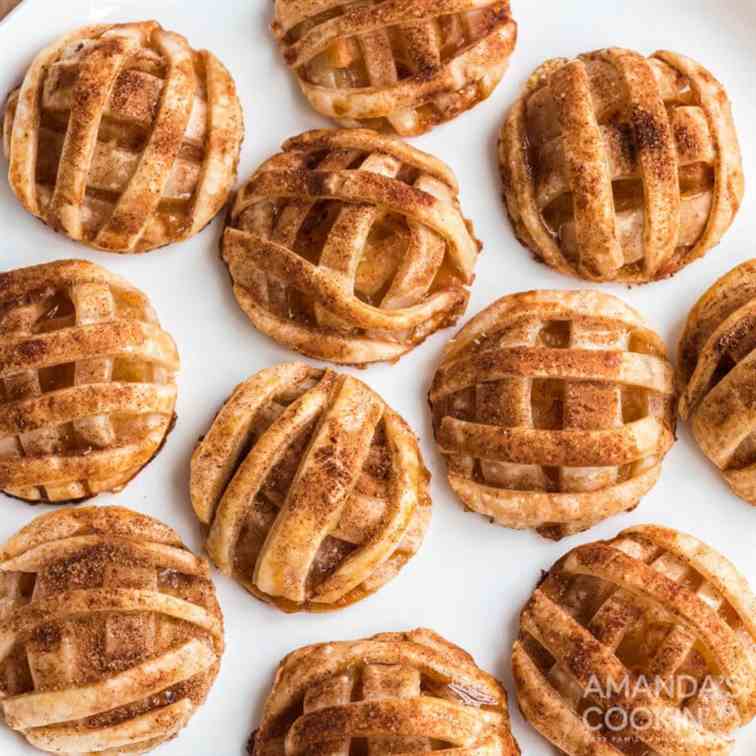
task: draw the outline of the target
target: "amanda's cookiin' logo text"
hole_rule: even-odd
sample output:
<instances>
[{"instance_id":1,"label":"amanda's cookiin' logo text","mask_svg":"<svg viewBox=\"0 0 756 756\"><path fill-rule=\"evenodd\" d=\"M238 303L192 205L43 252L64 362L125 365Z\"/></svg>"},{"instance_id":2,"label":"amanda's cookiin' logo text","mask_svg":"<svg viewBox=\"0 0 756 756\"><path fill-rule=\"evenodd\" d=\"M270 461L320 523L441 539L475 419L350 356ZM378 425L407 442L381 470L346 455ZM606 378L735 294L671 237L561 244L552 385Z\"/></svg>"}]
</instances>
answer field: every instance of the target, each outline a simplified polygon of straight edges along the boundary
<instances>
[{"instance_id":1,"label":"amanda's cookiin' logo text","mask_svg":"<svg viewBox=\"0 0 756 756\"><path fill-rule=\"evenodd\" d=\"M710 676L698 678L687 675L649 678L642 675L625 677L620 680L601 680L593 675L585 689L585 698L596 703L583 711L583 720L592 731L623 732L629 730L640 732L651 729L683 727L692 720L696 720L696 710L688 707L681 709L671 702L691 701L697 698L704 700L721 697L723 689L734 690L733 681Z\"/></svg>"}]
</instances>

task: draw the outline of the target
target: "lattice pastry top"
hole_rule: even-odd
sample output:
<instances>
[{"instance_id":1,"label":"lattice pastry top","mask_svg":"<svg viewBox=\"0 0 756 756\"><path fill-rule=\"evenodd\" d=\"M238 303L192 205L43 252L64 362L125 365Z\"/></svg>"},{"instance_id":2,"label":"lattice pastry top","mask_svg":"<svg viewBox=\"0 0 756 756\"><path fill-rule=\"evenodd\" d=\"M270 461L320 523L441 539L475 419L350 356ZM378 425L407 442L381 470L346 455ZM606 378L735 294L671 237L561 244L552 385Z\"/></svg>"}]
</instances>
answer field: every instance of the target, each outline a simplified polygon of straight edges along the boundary
<instances>
[{"instance_id":1,"label":"lattice pastry top","mask_svg":"<svg viewBox=\"0 0 756 756\"><path fill-rule=\"evenodd\" d=\"M279 666L272 691L266 701L262 721L250 742L250 756L347 756L359 742L371 756L439 751L464 756L495 754L499 756L519 756L520 751L511 733L505 689L492 677L478 668L470 655L428 629L419 629L403 633L384 633L362 640L319 644L301 648L286 656Z\"/></svg>"},{"instance_id":2,"label":"lattice pastry top","mask_svg":"<svg viewBox=\"0 0 756 756\"><path fill-rule=\"evenodd\" d=\"M490 95L504 74L516 43L517 27L512 17L509 0L289 0L276 0L273 30L287 65L295 72L303 92L315 109L346 127L365 126L406 135L419 135L475 106Z\"/></svg>"},{"instance_id":3,"label":"lattice pastry top","mask_svg":"<svg viewBox=\"0 0 756 756\"><path fill-rule=\"evenodd\" d=\"M178 733L203 701L217 674L223 647L223 620L208 573L207 562L189 552L172 529L149 517L119 507L97 508L64 509L38 517L7 542L0 552L0 703L6 723L42 751L80 755L146 753Z\"/></svg>"},{"instance_id":4,"label":"lattice pastry top","mask_svg":"<svg viewBox=\"0 0 756 756\"><path fill-rule=\"evenodd\" d=\"M429 479L415 437L404 421L365 384L353 378L301 364L283 364L260 372L237 387L192 455L190 496L199 519L210 527L206 548L216 567L240 581L252 594L286 611L326 611L340 608L366 597L394 577L419 548L430 518Z\"/></svg>"},{"instance_id":5,"label":"lattice pastry top","mask_svg":"<svg viewBox=\"0 0 756 756\"><path fill-rule=\"evenodd\" d=\"M673 372L663 343L637 312L614 297L593 291L536 291L503 297L473 319L448 345L430 391L436 439L447 459L449 483L466 506L512 528L535 528L546 537L556 539L581 531L612 515L634 508L659 478L662 459L674 441Z\"/></svg>"},{"instance_id":6,"label":"lattice pastry top","mask_svg":"<svg viewBox=\"0 0 756 756\"><path fill-rule=\"evenodd\" d=\"M521 614L520 633L513 650L513 670L521 711L535 728L568 756L621 756L625 754L675 754L681 756L725 756L732 751L732 734L756 716L756 598L743 577L723 556L691 536L657 526L642 526L626 530L613 540L580 546L558 562L539 585Z\"/></svg>"},{"instance_id":7,"label":"lattice pastry top","mask_svg":"<svg viewBox=\"0 0 756 756\"><path fill-rule=\"evenodd\" d=\"M717 465L736 494L756 506L756 379L753 372L756 361L756 260L751 260L737 267L717 281L699 300L690 313L679 345L678 384L680 395L679 410L682 418L690 421L693 435L708 458Z\"/></svg>"},{"instance_id":8,"label":"lattice pastry top","mask_svg":"<svg viewBox=\"0 0 756 756\"><path fill-rule=\"evenodd\" d=\"M633 51L609 48L572 59L549 60L533 74L522 97L513 107L502 130L499 153L507 207L519 240L547 264L565 273L588 279L645 282L670 276L717 245L736 214L744 192L741 157L729 102L722 86L699 64L679 54L663 51L646 58Z\"/></svg>"},{"instance_id":9,"label":"lattice pastry top","mask_svg":"<svg viewBox=\"0 0 756 756\"><path fill-rule=\"evenodd\" d=\"M128 253L143 252L192 236L203 228L224 205L234 182L243 132L242 112L231 76L216 57L207 51L194 51L182 36L163 30L155 20L138 23L88 26L68 34L37 54L20 87L9 95L4 118L4 151L10 162L9 184L25 208L53 228L76 240L106 251Z\"/></svg>"},{"instance_id":10,"label":"lattice pastry top","mask_svg":"<svg viewBox=\"0 0 756 756\"><path fill-rule=\"evenodd\" d=\"M173 339L162 330L147 297L123 279L89 262L68 260L0 273L0 490L25 500L58 502L85 499L104 491L120 491L158 451L173 423L176 394L175 373L180 363Z\"/></svg>"},{"instance_id":11,"label":"lattice pastry top","mask_svg":"<svg viewBox=\"0 0 756 756\"><path fill-rule=\"evenodd\" d=\"M456 179L447 165L397 139L366 130L323 130L307 132L284 143L283 152L265 162L237 194L223 239L223 258L228 264L238 302L255 326L281 343L315 358L355 364L397 359L438 329L453 323L465 309L480 245L460 211Z\"/></svg>"}]
</instances>

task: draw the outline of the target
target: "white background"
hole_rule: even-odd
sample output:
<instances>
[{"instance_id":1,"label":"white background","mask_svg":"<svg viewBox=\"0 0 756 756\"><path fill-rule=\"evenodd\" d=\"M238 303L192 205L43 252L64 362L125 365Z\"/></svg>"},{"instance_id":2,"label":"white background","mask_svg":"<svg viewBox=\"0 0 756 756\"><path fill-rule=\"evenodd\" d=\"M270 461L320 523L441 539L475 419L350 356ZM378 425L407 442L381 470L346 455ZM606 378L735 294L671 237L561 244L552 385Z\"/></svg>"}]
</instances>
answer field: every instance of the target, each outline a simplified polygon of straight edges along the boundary
<instances>
[{"instance_id":1,"label":"white background","mask_svg":"<svg viewBox=\"0 0 756 756\"><path fill-rule=\"evenodd\" d=\"M461 509L447 487L441 460L434 447L425 395L442 348L452 331L438 333L395 366L375 366L355 373L378 391L418 432L426 462L433 474L433 522L421 550L395 580L371 598L336 614L287 616L253 599L231 580L214 573L225 620L227 648L220 675L206 703L179 738L158 750L166 756L242 756L246 739L256 724L278 660L293 648L306 643L360 637L382 631L427 625L471 652L482 667L503 680L509 689L515 733L526 756L550 755L554 750L522 721L513 699L509 658L519 611L541 574L567 550L583 542L610 537L634 523L655 522L691 532L731 557L756 588L756 510L734 497L681 427L679 440L666 459L660 482L634 513L615 518L579 536L555 545L530 533L505 530ZM688 310L714 279L756 253L754 124L756 5L752 0L600 0L513 0L521 36L508 74L490 99L470 113L411 142L452 164L461 184L463 208L484 244L467 318L507 292L537 288L573 288L578 283L535 263L515 240L501 204L495 147L500 122L531 71L547 57L569 56L614 44L648 53L663 47L694 56L724 82L732 99L741 140L748 191L740 214L721 246L671 280L633 289L605 286L645 314L673 352ZM164 327L176 338L182 360L177 425L161 455L118 496L100 495L96 504L118 503L154 515L176 528L191 549L202 550L202 535L188 498L188 467L193 446L233 387L257 370L295 356L255 331L236 305L218 252L219 220L190 241L140 256L121 256L91 251L55 234L20 208L4 180L0 180L0 269L7 269L68 257L87 258L123 275L150 295ZM18 83L37 50L65 31L90 22L153 19L187 36L194 47L214 50L234 75L245 111L246 135L239 172L242 180L288 136L327 123L309 109L280 59L268 30L273 0L27 0L0 25L0 96ZM0 541L46 509L0 496ZM18 756L35 752L19 737L0 725L0 755ZM756 753L756 723L740 733L735 755Z\"/></svg>"}]
</instances>

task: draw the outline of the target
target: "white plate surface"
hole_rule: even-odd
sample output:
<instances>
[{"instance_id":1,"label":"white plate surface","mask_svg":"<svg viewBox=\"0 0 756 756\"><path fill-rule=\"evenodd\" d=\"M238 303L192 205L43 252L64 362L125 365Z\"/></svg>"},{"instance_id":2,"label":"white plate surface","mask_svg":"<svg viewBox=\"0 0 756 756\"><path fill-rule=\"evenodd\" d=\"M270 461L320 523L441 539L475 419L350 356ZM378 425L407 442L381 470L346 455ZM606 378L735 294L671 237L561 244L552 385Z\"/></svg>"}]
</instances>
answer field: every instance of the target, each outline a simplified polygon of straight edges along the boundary
<instances>
[{"instance_id":1,"label":"white plate surface","mask_svg":"<svg viewBox=\"0 0 756 756\"><path fill-rule=\"evenodd\" d=\"M679 440L666 459L661 480L634 513L614 518L575 538L554 545L533 534L505 530L461 509L447 487L442 462L434 447L425 396L442 348L452 331L436 335L394 366L374 366L354 373L378 391L419 433L424 457L433 474L433 522L421 551L396 579L371 598L336 614L286 616L256 601L226 577L214 575L225 618L227 648L220 674L207 702L177 739L158 750L166 756L242 756L249 732L255 727L277 662L288 651L306 643L361 637L381 631L429 626L471 652L481 666L504 681L514 702L509 658L519 611L541 574L567 550L581 543L611 536L634 523L655 522L691 532L732 558L756 588L756 511L734 497L682 428ZM451 163L460 181L463 207L485 245L466 319L505 293L536 288L575 288L576 282L535 263L514 238L501 204L495 147L500 121L531 71L547 57L568 56L613 44L647 53L664 47L696 57L722 80L730 94L741 139L748 191L738 218L719 248L669 281L638 288L603 286L640 310L660 332L673 352L689 308L716 278L756 253L756 158L754 81L756 77L756 4L751 0L601 0L514 0L521 36L508 74L487 103L412 143ZM127 278L150 295L164 327L175 336L182 359L177 426L160 457L118 496L100 495L96 504L118 503L154 515L176 528L190 547L200 552L203 538L188 501L188 468L191 449L233 387L258 369L296 357L255 331L235 304L225 269L218 256L219 220L191 241L141 256L121 256L95 252L56 235L19 207L4 178L0 180L0 268L7 269L64 258L87 258ZM307 107L280 59L268 30L272 0L64 0L27 0L0 25L0 95L17 84L36 51L62 33L86 23L153 18L220 56L235 77L245 111L246 133L240 168L242 179L293 133L328 124ZM0 540L4 540L44 509L1 497ZM554 752L511 707L515 732L525 755L544 756ZM0 755L9 756L36 753L23 740L0 725ZM736 756L756 754L756 722L739 734Z\"/></svg>"}]
</instances>

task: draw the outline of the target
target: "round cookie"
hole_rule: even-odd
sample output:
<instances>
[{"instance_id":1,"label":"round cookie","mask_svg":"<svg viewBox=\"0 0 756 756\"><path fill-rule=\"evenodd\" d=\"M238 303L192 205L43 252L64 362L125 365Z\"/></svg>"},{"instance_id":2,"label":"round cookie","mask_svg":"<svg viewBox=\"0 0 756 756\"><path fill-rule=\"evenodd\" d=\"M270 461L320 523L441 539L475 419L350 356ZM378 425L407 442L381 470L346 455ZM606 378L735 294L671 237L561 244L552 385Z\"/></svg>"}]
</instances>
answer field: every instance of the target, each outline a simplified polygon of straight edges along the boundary
<instances>
[{"instance_id":1,"label":"round cookie","mask_svg":"<svg viewBox=\"0 0 756 756\"><path fill-rule=\"evenodd\" d=\"M718 244L732 222L743 198L744 184L739 146L726 91L703 66L681 55L663 50L647 58L630 50L611 48L568 59L547 60L530 78L524 93L512 108L500 133L499 158L506 204L517 238L540 259L558 271L589 280L643 283L671 276Z\"/></svg>"},{"instance_id":2,"label":"round cookie","mask_svg":"<svg viewBox=\"0 0 756 756\"><path fill-rule=\"evenodd\" d=\"M162 329L148 298L127 281L90 262L66 260L0 273L0 490L29 502L60 502L84 500L104 491L119 492L159 451L174 423L177 391L175 376L180 361L173 338Z\"/></svg>"},{"instance_id":3,"label":"round cookie","mask_svg":"<svg viewBox=\"0 0 756 756\"><path fill-rule=\"evenodd\" d=\"M283 56L313 108L346 127L367 127L407 136L421 134L477 105L491 94L505 72L517 38L517 26L512 17L509 0L415 0L411 3L379 0L351 1L324 4L318 0L276 0L272 29Z\"/></svg>"},{"instance_id":4,"label":"round cookie","mask_svg":"<svg viewBox=\"0 0 756 756\"><path fill-rule=\"evenodd\" d=\"M0 603L3 607L3 642L0 651L0 677L3 681L2 711L5 722L38 749L51 753L89 754L146 753L177 734L202 704L217 675L223 648L223 621L206 561L191 554L172 529L149 517L120 507L62 509L36 518L0 548Z\"/></svg>"},{"instance_id":5,"label":"round cookie","mask_svg":"<svg viewBox=\"0 0 756 756\"><path fill-rule=\"evenodd\" d=\"M735 494L756 506L756 424L754 420L754 391L756 385L751 364L756 355L753 351L756 346L756 259L738 266L713 284L702 296L690 312L679 344L677 378L679 395L679 413L682 419L689 421L693 435L702 451L717 466Z\"/></svg>"},{"instance_id":6,"label":"round cookie","mask_svg":"<svg viewBox=\"0 0 756 756\"><path fill-rule=\"evenodd\" d=\"M228 218L222 242L222 257L228 266L236 300L255 326L280 343L314 358L352 365L396 360L439 329L453 324L465 310L480 245L461 212L455 176L445 164L397 139L366 130L321 130L308 132L287 141L282 152L265 162L239 191Z\"/></svg>"},{"instance_id":7,"label":"round cookie","mask_svg":"<svg viewBox=\"0 0 756 756\"><path fill-rule=\"evenodd\" d=\"M206 547L212 561L225 574L231 575L255 596L287 612L335 610L362 599L392 579L420 547L430 519L429 478L414 434L400 417L367 385L349 376L300 364L283 364L259 372L236 388L193 453L191 467L191 500L199 519L209 527Z\"/></svg>"},{"instance_id":8,"label":"round cookie","mask_svg":"<svg viewBox=\"0 0 756 756\"><path fill-rule=\"evenodd\" d=\"M744 578L727 559L691 535L649 524L628 529L614 539L580 546L563 557L542 579L521 614L519 636L513 648L513 671L520 708L526 719L562 753L572 756L627 753L730 754L736 729L748 724L756 714L756 599Z\"/></svg>"},{"instance_id":9,"label":"round cookie","mask_svg":"<svg viewBox=\"0 0 756 756\"><path fill-rule=\"evenodd\" d=\"M333 753L334 743L365 742L371 753L430 753L441 744L459 756L472 756L483 752L507 756L520 756L520 750L511 732L506 691L496 679L479 669L469 654L430 630L421 628L408 632L383 633L363 640L324 643L300 648L287 655L280 664L264 709L260 725L250 740L250 755L263 756L285 739L287 755L296 756L305 752L315 754Z\"/></svg>"},{"instance_id":10,"label":"round cookie","mask_svg":"<svg viewBox=\"0 0 756 756\"><path fill-rule=\"evenodd\" d=\"M447 461L450 485L466 507L510 528L536 528L541 535L556 540L586 529L608 517L634 509L660 476L662 460L674 441L673 372L663 342L638 313L613 296L587 291L534 291L502 297L470 321L447 346L429 393L437 442Z\"/></svg>"},{"instance_id":11,"label":"round cookie","mask_svg":"<svg viewBox=\"0 0 756 756\"><path fill-rule=\"evenodd\" d=\"M4 116L4 150L9 163L9 179L12 190L26 210L74 240L108 252L139 253L191 237L212 220L226 202L234 182L243 134L243 118L233 79L214 54L192 49L182 35L163 30L155 20L135 23L87 26L69 33L40 52L30 66L20 87L9 94Z\"/></svg>"}]
</instances>

